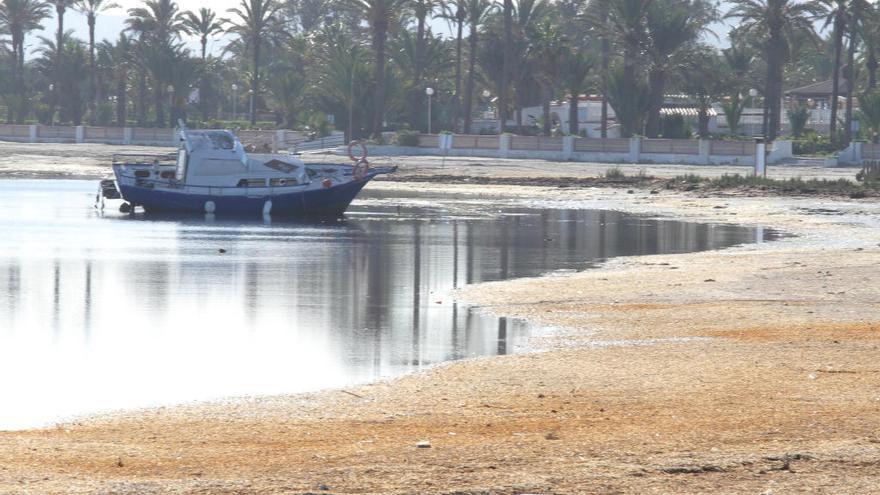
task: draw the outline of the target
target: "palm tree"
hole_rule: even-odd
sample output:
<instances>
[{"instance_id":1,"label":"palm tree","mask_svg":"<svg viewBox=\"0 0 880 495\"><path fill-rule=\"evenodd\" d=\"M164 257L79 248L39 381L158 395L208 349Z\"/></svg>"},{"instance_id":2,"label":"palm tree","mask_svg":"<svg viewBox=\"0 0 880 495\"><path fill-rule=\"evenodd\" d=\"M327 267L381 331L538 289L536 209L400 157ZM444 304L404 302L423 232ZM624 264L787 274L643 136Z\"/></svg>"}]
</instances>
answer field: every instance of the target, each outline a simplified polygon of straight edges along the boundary
<instances>
[{"instance_id":1,"label":"palm tree","mask_svg":"<svg viewBox=\"0 0 880 495\"><path fill-rule=\"evenodd\" d=\"M504 35L503 62L500 87L498 96L499 124L499 131L503 132L508 119L508 96L511 73L512 73L513 53L513 4L512 0L503 0L503 19Z\"/></svg>"},{"instance_id":2,"label":"palm tree","mask_svg":"<svg viewBox=\"0 0 880 495\"><path fill-rule=\"evenodd\" d=\"M729 92L728 99L722 102L722 108L731 134L737 135L742 114L745 108L750 103L750 97L742 94L747 88L747 77L754 58L751 51L746 47L740 44L734 44L722 52L726 65L725 69L728 76L726 87Z\"/></svg>"},{"instance_id":3,"label":"palm tree","mask_svg":"<svg viewBox=\"0 0 880 495\"><path fill-rule=\"evenodd\" d=\"M182 49L176 41L184 30L183 17L174 0L146 0L144 7L129 9L129 17L126 21L128 30L137 33L138 39L137 47L138 63L140 69L139 90L139 125L143 125L146 117L146 83L147 73L152 75L152 86L154 98L156 126L165 126L164 110L166 99L166 86L170 84L170 68L175 52Z\"/></svg>"},{"instance_id":4,"label":"palm tree","mask_svg":"<svg viewBox=\"0 0 880 495\"><path fill-rule=\"evenodd\" d=\"M685 70L687 75L683 82L683 89L696 98L698 109L699 135L702 139L708 138L709 130L709 117L708 112L712 104L723 92L723 79L717 68L723 64L715 49L703 44L696 44L690 48L685 58L686 62Z\"/></svg>"},{"instance_id":5,"label":"palm tree","mask_svg":"<svg viewBox=\"0 0 880 495\"><path fill-rule=\"evenodd\" d=\"M616 86L615 91L619 92L618 98L641 98L637 85L638 81L636 74L639 54L647 35L646 31L647 13L652 0L618 0L609 3L608 19L609 23L606 29L610 29L610 34L623 49L623 69L619 79L615 82ZM621 137L630 137L641 129L633 129L629 124L641 123L641 120L628 120L627 124L621 121Z\"/></svg>"},{"instance_id":6,"label":"palm tree","mask_svg":"<svg viewBox=\"0 0 880 495\"><path fill-rule=\"evenodd\" d=\"M517 66L511 77L515 80L516 118L517 129L523 129L523 120L522 109L533 94L541 92L535 75L539 73L535 58L529 56L533 41L537 36L537 27L551 15L552 11L549 3L545 0L518 0L514 5L514 32L513 41L510 46L512 58L518 61Z\"/></svg>"},{"instance_id":7,"label":"palm tree","mask_svg":"<svg viewBox=\"0 0 880 495\"><path fill-rule=\"evenodd\" d=\"M114 92L116 99L116 126L121 127L126 126L127 114L126 116L127 102L127 85L132 63L133 51L133 46L131 40L127 37L125 33L120 33L118 40L115 44L105 40L98 47L107 66L112 67L113 82L115 83Z\"/></svg>"},{"instance_id":8,"label":"palm tree","mask_svg":"<svg viewBox=\"0 0 880 495\"><path fill-rule=\"evenodd\" d=\"M727 14L727 18L739 19L739 29L745 34L762 42L767 67L764 93L765 119L764 134L771 143L777 137L780 125L783 76L783 70L790 57L793 41L797 35L812 37L816 37L812 21L824 11L818 4L796 0L734 0L735 7Z\"/></svg>"},{"instance_id":9,"label":"palm tree","mask_svg":"<svg viewBox=\"0 0 880 495\"><path fill-rule=\"evenodd\" d=\"M74 0L50 0L50 3L54 6L56 14L57 26L55 45L58 49L54 53L56 58L53 79L53 96L50 103L49 118L49 124L52 125L54 118L54 109L59 99L61 83L61 65L65 46L63 40L65 32L63 27L64 25L64 17L67 8L73 6Z\"/></svg>"},{"instance_id":10,"label":"palm tree","mask_svg":"<svg viewBox=\"0 0 880 495\"><path fill-rule=\"evenodd\" d=\"M410 123L413 128L417 127L421 121L420 116L420 107L419 102L423 96L422 87L425 67L424 58L426 39L426 28L428 17L433 14L436 7L436 0L408 0L407 5L408 8L416 20L416 33L415 56L413 70L413 78L414 82L413 87L412 96L410 100Z\"/></svg>"},{"instance_id":11,"label":"palm tree","mask_svg":"<svg viewBox=\"0 0 880 495\"><path fill-rule=\"evenodd\" d=\"M862 23L861 36L865 44L865 65L868 72L868 80L867 87L868 91L873 91L877 85L877 71L880 66L880 61L878 61L878 50L880 50L880 6L869 6L866 12L866 21Z\"/></svg>"},{"instance_id":12,"label":"palm tree","mask_svg":"<svg viewBox=\"0 0 880 495\"><path fill-rule=\"evenodd\" d=\"M223 20L216 18L216 13L209 8L202 7L197 13L190 11L183 12L183 25L186 32L191 35L196 35L200 37L201 53L201 60L206 60L207 50L207 44L210 37L223 31Z\"/></svg>"},{"instance_id":13,"label":"palm tree","mask_svg":"<svg viewBox=\"0 0 880 495\"><path fill-rule=\"evenodd\" d=\"M880 92L872 91L858 96L860 111L860 121L867 133L872 143L877 143L880 136Z\"/></svg>"},{"instance_id":14,"label":"palm tree","mask_svg":"<svg viewBox=\"0 0 880 495\"><path fill-rule=\"evenodd\" d=\"M133 8L128 10L129 19L126 20L127 28L132 31L144 33L154 42L162 44L168 44L179 37L180 33L185 31L184 18L180 12L177 3L172 0L145 0L144 7Z\"/></svg>"},{"instance_id":15,"label":"palm tree","mask_svg":"<svg viewBox=\"0 0 880 495\"><path fill-rule=\"evenodd\" d=\"M559 74L566 48L565 40L557 24L550 19L546 19L537 26L534 33L529 56L535 61L535 66L538 70L537 78L541 91L541 97L543 121L543 134L548 137L551 133L551 124L550 103L555 87L555 83L559 78Z\"/></svg>"},{"instance_id":16,"label":"palm tree","mask_svg":"<svg viewBox=\"0 0 880 495\"><path fill-rule=\"evenodd\" d=\"M370 84L370 72L367 49L346 29L341 24L336 23L325 26L315 38L316 62L324 68L316 74L316 87L322 88L316 97L322 107L343 118L337 120L346 124L346 140L352 140L357 136L361 136L361 123L365 121L364 109L366 105L357 106L355 102L369 102L373 89Z\"/></svg>"},{"instance_id":17,"label":"palm tree","mask_svg":"<svg viewBox=\"0 0 880 495\"><path fill-rule=\"evenodd\" d=\"M657 138L660 132L660 113L663 103L667 79L676 61L676 57L687 44L695 42L707 28L708 23L716 18L714 7L703 0L654 0L648 9L646 18L647 54L650 60L650 67L648 71L649 83L651 90L651 103L646 123L646 135L651 138Z\"/></svg>"},{"instance_id":18,"label":"palm tree","mask_svg":"<svg viewBox=\"0 0 880 495\"><path fill-rule=\"evenodd\" d=\"M601 63L599 72L603 75L600 79L600 90L602 95L600 125L600 136L607 139L608 119L608 75L610 74L611 44L611 33L606 27L610 13L610 0L589 0L589 2L583 16L586 21L586 25L592 30L596 31L600 40Z\"/></svg>"},{"instance_id":19,"label":"palm tree","mask_svg":"<svg viewBox=\"0 0 880 495\"><path fill-rule=\"evenodd\" d=\"M568 132L575 136L579 134L579 114L578 110L579 96L586 88L588 77L595 65L594 56L586 49L581 47L575 46L573 42L569 40L566 47L565 62L562 66L562 79L566 89L569 93L569 127Z\"/></svg>"},{"instance_id":20,"label":"palm tree","mask_svg":"<svg viewBox=\"0 0 880 495\"><path fill-rule=\"evenodd\" d=\"M86 15L89 32L89 113L91 122L94 126L96 115L96 101L97 97L96 86L95 51L95 28L97 16L100 13L110 9L120 7L114 3L109 3L104 0L75 0L75 9Z\"/></svg>"},{"instance_id":21,"label":"palm tree","mask_svg":"<svg viewBox=\"0 0 880 495\"><path fill-rule=\"evenodd\" d=\"M370 29L375 58L375 76L376 84L374 100L374 109L372 131L373 137L377 139L381 138L381 131L385 108L385 96L386 86L385 82L386 50L386 45L389 29L396 20L403 0L346 0L352 9L367 21Z\"/></svg>"},{"instance_id":22,"label":"palm tree","mask_svg":"<svg viewBox=\"0 0 880 495\"><path fill-rule=\"evenodd\" d=\"M45 75L47 79L54 82L53 76L57 73L61 73L61 79L57 80L59 93L70 96L59 102L59 114L62 120L69 120L80 126L84 112L81 83L86 79L86 51L82 42L73 37L73 32L69 30L63 33L61 46L52 38L40 37L41 45L37 52L40 56L35 62L36 70ZM64 51L67 55L61 59L63 64L58 72L56 65L59 51Z\"/></svg>"},{"instance_id":23,"label":"palm tree","mask_svg":"<svg viewBox=\"0 0 880 495\"><path fill-rule=\"evenodd\" d=\"M832 86L831 100L830 135L831 141L834 143L837 137L838 101L840 90L839 86L841 61L843 46L843 39L846 28L848 3L848 0L823 0L828 9L828 14L825 19L823 29L832 23L833 27L833 47Z\"/></svg>"},{"instance_id":24,"label":"palm tree","mask_svg":"<svg viewBox=\"0 0 880 495\"><path fill-rule=\"evenodd\" d=\"M256 125L256 105L255 100L260 96L259 77L262 45L275 19L275 15L281 6L274 0L240 0L239 7L227 10L238 17L238 21L230 21L233 25L228 31L239 35L244 42L249 46L252 58L250 109L250 119L251 125Z\"/></svg>"},{"instance_id":25,"label":"palm tree","mask_svg":"<svg viewBox=\"0 0 880 495\"><path fill-rule=\"evenodd\" d=\"M39 0L2 0L0 4L0 26L4 26L10 35L11 41L12 71L14 102L8 106L9 113L8 118L9 122L23 123L25 117L27 106L25 95L24 66L24 43L26 35L31 31L39 29L41 21L48 17L49 11L48 5L44 2Z\"/></svg>"},{"instance_id":26,"label":"palm tree","mask_svg":"<svg viewBox=\"0 0 880 495\"><path fill-rule=\"evenodd\" d=\"M207 45L209 38L213 35L223 31L223 21L216 18L216 13L208 8L200 8L197 14L191 11L185 12L183 24L186 31L192 35L198 35L200 39L201 51L201 60L203 67L207 60ZM202 119L207 119L207 99L204 72L199 85L199 100Z\"/></svg>"},{"instance_id":27,"label":"palm tree","mask_svg":"<svg viewBox=\"0 0 880 495\"><path fill-rule=\"evenodd\" d=\"M489 0L468 0L467 6L468 20L470 32L469 35L469 59L468 66L469 70L466 84L464 106L464 133L468 134L471 132L474 86L476 75L476 64L479 35L479 31L489 14L493 12L496 6Z\"/></svg>"},{"instance_id":28,"label":"palm tree","mask_svg":"<svg viewBox=\"0 0 880 495\"><path fill-rule=\"evenodd\" d=\"M455 83L453 107L453 128L456 133L460 130L461 97L462 75L462 61L463 29L467 19L467 0L451 0L442 4L443 8L443 13L441 17L451 21L456 25L455 60Z\"/></svg>"},{"instance_id":29,"label":"palm tree","mask_svg":"<svg viewBox=\"0 0 880 495\"><path fill-rule=\"evenodd\" d=\"M871 11L871 5L865 0L851 0L847 14L848 33L849 41L847 60L847 65L848 69L846 75L847 81L844 139L842 146L848 146L851 141L852 137L853 103L853 94L857 80L855 58L855 53L858 42L858 37L862 30L861 26L865 23L865 13Z\"/></svg>"}]
</instances>

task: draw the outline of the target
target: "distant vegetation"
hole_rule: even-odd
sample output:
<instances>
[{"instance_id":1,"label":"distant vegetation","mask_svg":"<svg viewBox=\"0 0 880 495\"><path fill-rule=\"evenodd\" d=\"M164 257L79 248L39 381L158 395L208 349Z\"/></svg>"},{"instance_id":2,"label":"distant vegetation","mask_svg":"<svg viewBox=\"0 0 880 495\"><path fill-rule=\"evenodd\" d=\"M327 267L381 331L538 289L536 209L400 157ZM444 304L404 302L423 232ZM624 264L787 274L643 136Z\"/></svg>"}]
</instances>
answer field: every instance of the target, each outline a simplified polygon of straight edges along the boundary
<instances>
[{"instance_id":1,"label":"distant vegetation","mask_svg":"<svg viewBox=\"0 0 880 495\"><path fill-rule=\"evenodd\" d=\"M517 123L510 131L521 133L579 133L580 129L561 129L548 113L551 100L576 101L578 94L596 94L614 109L622 135L688 137L694 132L706 138L709 108L721 107L735 133L745 106L768 105L768 137L775 138L786 116L798 136L804 132L805 107L782 108L783 89L856 73L856 87L849 93L840 88L831 100L859 98L865 136L874 140L880 123L880 98L875 93L880 26L877 4L847 0L733 0L721 3L705 0L247 0L227 11L182 11L173 0L148 0L126 11L125 30L114 40L95 40L95 26L117 6L109 0L0 0L0 111L7 121L107 125L171 126L181 117L192 125L297 128L323 134L334 128L361 138L387 130L427 130L427 88L433 89L432 129L475 133L474 120L488 114ZM700 115L692 123L660 112L666 94L687 94ZM849 141L850 112L840 112L832 107L835 143L827 148L837 148ZM90 39L77 39L63 22L75 14L87 17ZM734 25L727 39L706 43L720 20ZM536 126L528 123L523 107L542 107ZM33 34L43 23L55 24L54 36L38 37ZM184 34L199 39L199 49L191 52L182 41ZM432 31L439 21L448 24L450 36ZM222 43L222 52L215 56L206 49L211 42ZM819 153L807 140L801 149ZM816 26L828 26L819 35Z\"/></svg>"}]
</instances>

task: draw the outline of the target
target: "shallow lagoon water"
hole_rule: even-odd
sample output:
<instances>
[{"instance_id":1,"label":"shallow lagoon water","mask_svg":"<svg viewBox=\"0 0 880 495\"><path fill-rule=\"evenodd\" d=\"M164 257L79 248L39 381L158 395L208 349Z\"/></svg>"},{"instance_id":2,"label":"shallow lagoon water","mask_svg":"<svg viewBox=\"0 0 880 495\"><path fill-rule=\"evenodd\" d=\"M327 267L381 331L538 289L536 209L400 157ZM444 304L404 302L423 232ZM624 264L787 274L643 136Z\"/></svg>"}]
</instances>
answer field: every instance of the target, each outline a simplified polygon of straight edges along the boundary
<instances>
[{"instance_id":1,"label":"shallow lagoon water","mask_svg":"<svg viewBox=\"0 0 880 495\"><path fill-rule=\"evenodd\" d=\"M591 262L616 256L697 251L766 240L771 234L760 229L648 219L609 211L534 209L437 197L378 195L365 191L343 222L301 223L271 219L160 218L122 215L111 202L103 213L93 208L96 183L87 181L0 181L0 429L34 427L82 414L228 397L292 393L346 386L399 375L450 360L512 352L526 341L533 329L520 322L489 316L452 301L449 291L466 284L587 268Z\"/></svg>"}]
</instances>

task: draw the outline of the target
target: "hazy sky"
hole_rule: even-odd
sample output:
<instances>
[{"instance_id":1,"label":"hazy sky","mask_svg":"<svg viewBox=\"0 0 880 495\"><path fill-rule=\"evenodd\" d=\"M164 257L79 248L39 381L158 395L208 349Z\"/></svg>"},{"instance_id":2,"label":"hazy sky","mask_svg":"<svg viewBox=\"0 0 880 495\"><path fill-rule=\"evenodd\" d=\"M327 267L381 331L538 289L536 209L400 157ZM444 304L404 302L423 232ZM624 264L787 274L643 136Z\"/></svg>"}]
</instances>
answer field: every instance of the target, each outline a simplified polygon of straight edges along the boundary
<instances>
[{"instance_id":1,"label":"hazy sky","mask_svg":"<svg viewBox=\"0 0 880 495\"><path fill-rule=\"evenodd\" d=\"M104 39L115 40L123 29L127 9L144 5L141 0L114 0L120 7L109 10L99 15L96 25L96 39L99 41ZM239 5L239 0L177 0L180 10L195 10L207 6L216 11L219 16L226 16L226 10ZM84 40L88 40L88 30L85 16L71 9L65 15L65 30L72 29L77 37ZM43 23L43 32L36 32L34 36L28 36L27 45L31 51L40 43L36 35L45 36L54 38L56 26L53 9L53 16ZM219 54L226 42L218 39L214 42L209 42L209 52ZM194 37L187 37L186 41L192 50L200 50L198 39Z\"/></svg>"}]
</instances>

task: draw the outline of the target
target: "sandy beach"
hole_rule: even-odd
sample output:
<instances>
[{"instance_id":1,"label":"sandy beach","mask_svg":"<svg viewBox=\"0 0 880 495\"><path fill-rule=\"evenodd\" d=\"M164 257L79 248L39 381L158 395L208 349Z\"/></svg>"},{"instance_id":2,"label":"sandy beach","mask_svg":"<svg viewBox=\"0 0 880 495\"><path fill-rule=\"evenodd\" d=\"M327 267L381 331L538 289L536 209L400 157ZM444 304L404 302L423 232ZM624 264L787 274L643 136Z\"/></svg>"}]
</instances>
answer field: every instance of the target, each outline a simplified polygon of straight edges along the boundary
<instances>
[{"instance_id":1,"label":"sandy beach","mask_svg":"<svg viewBox=\"0 0 880 495\"><path fill-rule=\"evenodd\" d=\"M711 252L612 259L585 272L468 286L454 296L496 314L527 319L549 328L533 340L534 352L451 363L395 380L341 390L125 412L86 419L39 430L0 433L0 493L323 493L350 494L799 493L880 493L880 201L825 196L793 197L608 188L429 183L405 180L419 174L528 178L557 176L596 177L610 165L478 159L394 158L403 178L373 183L370 189L400 193L423 191L550 207L599 208L700 221L762 226L787 234L782 240ZM106 159L119 148L90 145L86 148L0 143L0 178L98 177L107 173ZM667 178L683 174L747 173L747 167L630 166L625 169ZM851 178L856 170L771 166L770 177Z\"/></svg>"}]
</instances>

